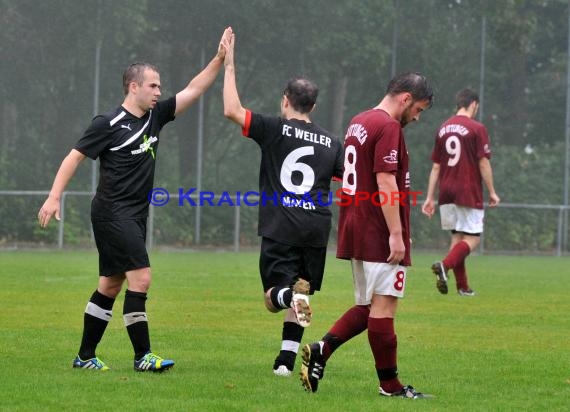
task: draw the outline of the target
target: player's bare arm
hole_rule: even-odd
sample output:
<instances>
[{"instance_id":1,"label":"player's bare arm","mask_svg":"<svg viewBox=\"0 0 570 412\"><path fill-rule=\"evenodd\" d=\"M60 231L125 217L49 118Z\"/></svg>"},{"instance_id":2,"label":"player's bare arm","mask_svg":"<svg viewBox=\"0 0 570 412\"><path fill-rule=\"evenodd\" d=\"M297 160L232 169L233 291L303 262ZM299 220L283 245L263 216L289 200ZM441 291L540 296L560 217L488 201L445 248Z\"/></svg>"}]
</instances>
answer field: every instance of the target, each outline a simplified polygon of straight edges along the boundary
<instances>
[{"instance_id":1,"label":"player's bare arm","mask_svg":"<svg viewBox=\"0 0 570 412\"><path fill-rule=\"evenodd\" d=\"M60 204L61 196L65 188L75 173L80 163L85 159L85 155L73 148L63 161L57 173L53 184L47 199L45 201L38 213L38 219L41 227L46 227L51 219L51 217L55 215L56 220L60 221Z\"/></svg>"},{"instance_id":2,"label":"player's bare arm","mask_svg":"<svg viewBox=\"0 0 570 412\"><path fill-rule=\"evenodd\" d=\"M400 217L399 206L399 202L386 202L381 207L385 219L390 233L389 246L390 244L390 253L387 262L394 265L399 263L403 260L405 253L405 247L404 243ZM399 190L396 182L396 178L392 173L376 173L376 178L379 191L386 193L397 193Z\"/></svg>"},{"instance_id":3,"label":"player's bare arm","mask_svg":"<svg viewBox=\"0 0 570 412\"><path fill-rule=\"evenodd\" d=\"M428 187L426 195L426 199L422 207L422 213L430 218L434 215L435 211L435 190L439 179L440 167L439 163L433 163L432 167L428 181Z\"/></svg>"},{"instance_id":4,"label":"player's bare arm","mask_svg":"<svg viewBox=\"0 0 570 412\"><path fill-rule=\"evenodd\" d=\"M245 126L246 112L241 103L237 89L235 71L234 53L235 41L235 34L232 34L229 44L229 47L226 52L224 64L225 69L223 93L224 109L224 116L243 127Z\"/></svg>"},{"instance_id":5,"label":"player's bare arm","mask_svg":"<svg viewBox=\"0 0 570 412\"><path fill-rule=\"evenodd\" d=\"M482 178L484 183L487 188L489 195L489 206L493 207L497 206L500 202L500 198L495 191L493 181L493 177L491 165L489 159L486 157L484 157L479 160L479 167Z\"/></svg>"},{"instance_id":6,"label":"player's bare arm","mask_svg":"<svg viewBox=\"0 0 570 412\"><path fill-rule=\"evenodd\" d=\"M225 30L220 41L216 55L214 57L209 63L199 74L195 76L183 90L176 94L176 104L175 115L177 115L188 109L213 83L223 64L226 50L224 43L228 43L231 35L231 28L229 27L225 29Z\"/></svg>"}]
</instances>

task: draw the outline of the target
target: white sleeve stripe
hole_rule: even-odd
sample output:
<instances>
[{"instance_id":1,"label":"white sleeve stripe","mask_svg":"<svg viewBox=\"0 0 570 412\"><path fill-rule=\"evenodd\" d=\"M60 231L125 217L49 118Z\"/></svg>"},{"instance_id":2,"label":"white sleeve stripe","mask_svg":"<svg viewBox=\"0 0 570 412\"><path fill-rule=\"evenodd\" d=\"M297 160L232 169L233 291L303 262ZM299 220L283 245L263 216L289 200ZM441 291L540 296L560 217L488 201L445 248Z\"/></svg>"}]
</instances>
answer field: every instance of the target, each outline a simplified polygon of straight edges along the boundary
<instances>
[{"instance_id":1,"label":"white sleeve stripe","mask_svg":"<svg viewBox=\"0 0 570 412\"><path fill-rule=\"evenodd\" d=\"M127 112L123 111L122 112L110 121L110 126L112 126L116 123L126 115L126 113Z\"/></svg>"},{"instance_id":2,"label":"white sleeve stripe","mask_svg":"<svg viewBox=\"0 0 570 412\"><path fill-rule=\"evenodd\" d=\"M145 130L149 124L152 116L152 110L147 121L141 129L122 144L118 146L114 147L109 150L113 151L116 151L128 145L137 139Z\"/></svg>"}]
</instances>

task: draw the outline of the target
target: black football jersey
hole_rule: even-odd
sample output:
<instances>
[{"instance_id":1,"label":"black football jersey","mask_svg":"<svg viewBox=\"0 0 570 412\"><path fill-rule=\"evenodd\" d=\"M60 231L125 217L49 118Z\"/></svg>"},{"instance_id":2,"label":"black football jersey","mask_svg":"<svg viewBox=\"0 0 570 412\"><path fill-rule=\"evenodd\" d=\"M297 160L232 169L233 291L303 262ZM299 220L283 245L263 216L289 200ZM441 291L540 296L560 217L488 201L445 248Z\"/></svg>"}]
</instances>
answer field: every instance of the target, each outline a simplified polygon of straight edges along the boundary
<instances>
[{"instance_id":1,"label":"black football jersey","mask_svg":"<svg viewBox=\"0 0 570 412\"><path fill-rule=\"evenodd\" d=\"M112 111L95 117L81 139L75 144L75 149L91 159L100 159L100 177L96 193L92 202L91 215L92 220L118 220L147 217L149 204L148 195L153 186L155 163L159 140L159 132L165 124L174 119L176 101L174 96L164 101L159 102L141 118L136 117L120 106Z\"/></svg>"},{"instance_id":2,"label":"black football jersey","mask_svg":"<svg viewBox=\"0 0 570 412\"><path fill-rule=\"evenodd\" d=\"M330 182L333 177L341 178L343 171L343 148L339 140L317 125L300 120L266 116L247 111L243 135L252 139L260 146L262 154L259 175L259 217L258 232L260 236L267 237L282 243L297 246L326 247L331 226L331 212L329 207L334 197L330 190Z\"/></svg>"}]
</instances>

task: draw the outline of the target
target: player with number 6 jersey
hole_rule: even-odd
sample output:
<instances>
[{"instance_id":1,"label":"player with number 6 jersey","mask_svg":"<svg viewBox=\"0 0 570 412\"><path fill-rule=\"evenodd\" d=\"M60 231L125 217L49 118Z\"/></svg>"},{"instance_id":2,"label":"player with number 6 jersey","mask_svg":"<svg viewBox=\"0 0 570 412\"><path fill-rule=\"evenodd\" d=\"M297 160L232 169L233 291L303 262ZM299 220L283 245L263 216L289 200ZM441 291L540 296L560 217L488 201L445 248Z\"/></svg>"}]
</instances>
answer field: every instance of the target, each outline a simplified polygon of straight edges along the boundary
<instances>
[{"instance_id":1,"label":"player with number 6 jersey","mask_svg":"<svg viewBox=\"0 0 570 412\"><path fill-rule=\"evenodd\" d=\"M243 135L255 141L261 149L261 159L259 179L260 201L258 234L284 244L300 247L326 247L331 226L331 212L329 206L332 202L330 189L331 177L336 176L342 178L342 147L340 141L318 125L303 119L266 116L246 110L246 119L242 131ZM297 79L298 84L303 82L307 79Z\"/></svg>"},{"instance_id":2,"label":"player with number 6 jersey","mask_svg":"<svg viewBox=\"0 0 570 412\"><path fill-rule=\"evenodd\" d=\"M333 200L329 198L331 178L342 178L343 152L341 143L327 131L311 122L310 114L315 106L318 90L312 81L303 77L292 78L287 84L281 99L281 117L268 116L252 112L241 105L236 85L234 58L235 34L225 57L224 100L224 115L242 128L242 134L257 143L261 150L261 161L259 173L259 188L260 192L258 233L262 238L259 267L263 287L265 307L271 312L286 311L282 331L281 349L273 365L274 375L288 377L292 373L304 330L311 323L312 313L309 303L309 296L320 289L324 272L327 245L331 224L331 213L328 206Z\"/></svg>"}]
</instances>

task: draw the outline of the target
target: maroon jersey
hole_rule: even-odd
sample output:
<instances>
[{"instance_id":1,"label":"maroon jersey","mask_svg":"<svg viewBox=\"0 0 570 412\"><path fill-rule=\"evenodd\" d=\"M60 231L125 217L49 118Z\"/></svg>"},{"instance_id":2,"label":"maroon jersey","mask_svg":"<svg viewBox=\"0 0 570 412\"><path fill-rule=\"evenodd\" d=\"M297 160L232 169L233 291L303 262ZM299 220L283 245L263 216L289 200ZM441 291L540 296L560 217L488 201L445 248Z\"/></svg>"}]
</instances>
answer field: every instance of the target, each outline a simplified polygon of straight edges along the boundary
<instances>
[{"instance_id":1,"label":"maroon jersey","mask_svg":"<svg viewBox=\"0 0 570 412\"><path fill-rule=\"evenodd\" d=\"M452 204L472 208L483 209L483 200L482 179L479 167L479 160L484 157L490 158L491 153L489 145L489 138L485 127L480 123L466 116L456 115L444 122L436 135L434 148L432 154L432 161L440 165L439 182L439 204Z\"/></svg>"},{"instance_id":2,"label":"maroon jersey","mask_svg":"<svg viewBox=\"0 0 570 412\"><path fill-rule=\"evenodd\" d=\"M391 118L384 110L372 109L356 115L351 121L345 137L345 156L343 182L343 198L339 201L340 207L338 236L337 257L344 259L355 259L373 262L386 262L390 254L389 239L390 234L381 207L384 202L393 202L399 205L402 234L406 252L401 265L406 266L411 265L410 252L410 229L409 225L410 205L408 193L410 186L408 163L408 155L400 122ZM377 172L386 172L395 175L399 193L379 193L376 177ZM367 192L370 197L365 200Z\"/></svg>"}]
</instances>

